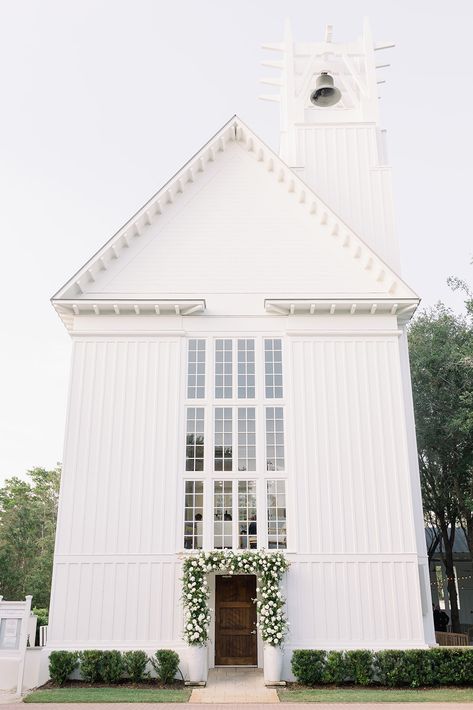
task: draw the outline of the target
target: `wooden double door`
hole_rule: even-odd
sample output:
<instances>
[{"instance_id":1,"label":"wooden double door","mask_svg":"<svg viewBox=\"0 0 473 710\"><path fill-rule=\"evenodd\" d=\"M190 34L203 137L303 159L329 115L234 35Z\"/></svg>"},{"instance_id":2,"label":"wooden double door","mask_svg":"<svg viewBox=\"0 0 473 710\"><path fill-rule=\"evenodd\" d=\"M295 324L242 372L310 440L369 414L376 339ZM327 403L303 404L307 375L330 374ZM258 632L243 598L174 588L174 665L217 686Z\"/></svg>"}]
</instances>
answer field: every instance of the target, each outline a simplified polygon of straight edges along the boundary
<instances>
[{"instance_id":1,"label":"wooden double door","mask_svg":"<svg viewBox=\"0 0 473 710\"><path fill-rule=\"evenodd\" d=\"M257 665L256 605L253 601L256 596L256 575L217 575L215 593L215 665Z\"/></svg>"}]
</instances>

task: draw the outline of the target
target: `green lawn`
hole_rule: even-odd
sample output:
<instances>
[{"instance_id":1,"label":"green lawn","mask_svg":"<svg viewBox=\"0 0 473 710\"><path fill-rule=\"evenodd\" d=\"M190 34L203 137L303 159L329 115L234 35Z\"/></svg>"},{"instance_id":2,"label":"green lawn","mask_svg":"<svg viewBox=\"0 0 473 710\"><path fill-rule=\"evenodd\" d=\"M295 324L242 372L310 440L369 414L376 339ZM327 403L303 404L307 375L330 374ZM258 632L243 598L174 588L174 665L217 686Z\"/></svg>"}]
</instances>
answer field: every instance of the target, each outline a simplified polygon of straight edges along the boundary
<instances>
[{"instance_id":1,"label":"green lawn","mask_svg":"<svg viewBox=\"0 0 473 710\"><path fill-rule=\"evenodd\" d=\"M302 688L298 687L293 689L282 689L278 690L280 701L284 702L357 703L407 702L458 702L462 703L473 702L473 687L461 688L452 687L423 689L390 689L368 688Z\"/></svg>"},{"instance_id":2,"label":"green lawn","mask_svg":"<svg viewBox=\"0 0 473 710\"><path fill-rule=\"evenodd\" d=\"M188 702L191 690L182 688L173 689L133 688L107 687L80 687L78 688L53 688L35 691L26 696L22 701L28 703L76 703L92 702L96 703L105 702L125 702L129 703L136 702Z\"/></svg>"}]
</instances>

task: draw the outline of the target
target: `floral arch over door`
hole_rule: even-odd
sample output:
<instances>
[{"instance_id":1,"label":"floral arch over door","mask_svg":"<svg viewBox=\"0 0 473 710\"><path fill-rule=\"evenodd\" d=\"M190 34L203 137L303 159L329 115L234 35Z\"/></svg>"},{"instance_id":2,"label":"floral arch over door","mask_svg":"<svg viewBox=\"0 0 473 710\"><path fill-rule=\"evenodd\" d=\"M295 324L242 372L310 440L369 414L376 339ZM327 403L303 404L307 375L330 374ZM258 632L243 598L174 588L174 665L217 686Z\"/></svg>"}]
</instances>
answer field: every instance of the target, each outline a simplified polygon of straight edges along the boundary
<instances>
[{"instance_id":1,"label":"floral arch over door","mask_svg":"<svg viewBox=\"0 0 473 710\"><path fill-rule=\"evenodd\" d=\"M211 613L208 605L209 595L209 587L206 577L211 572L225 572L229 574L255 574L258 580L256 604L259 617L258 625L264 643L277 647L281 645L287 632L288 622L284 612L285 600L280 589L280 581L290 564L282 552L269 553L264 551L240 551L225 550L221 551L203 551L185 558L183 565L183 601L185 621L184 637L189 646L202 646L207 643Z\"/></svg>"}]
</instances>

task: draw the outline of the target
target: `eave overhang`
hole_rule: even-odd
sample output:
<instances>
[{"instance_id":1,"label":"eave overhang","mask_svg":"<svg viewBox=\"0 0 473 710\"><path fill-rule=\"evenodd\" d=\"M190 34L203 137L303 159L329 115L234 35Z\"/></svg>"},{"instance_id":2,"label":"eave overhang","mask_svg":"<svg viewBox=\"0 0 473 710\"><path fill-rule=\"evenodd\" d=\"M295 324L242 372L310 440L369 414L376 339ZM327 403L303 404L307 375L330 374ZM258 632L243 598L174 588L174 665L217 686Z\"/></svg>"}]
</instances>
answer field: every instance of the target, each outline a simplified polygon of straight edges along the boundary
<instances>
[{"instance_id":1,"label":"eave overhang","mask_svg":"<svg viewBox=\"0 0 473 710\"><path fill-rule=\"evenodd\" d=\"M296 299L289 299L267 298L264 302L265 311L269 313L287 316L294 315L311 315L315 316L326 315L349 315L353 316L360 315L388 315L395 316L400 325L407 323L414 313L419 304L420 299L354 298L350 299L330 298Z\"/></svg>"},{"instance_id":2,"label":"eave overhang","mask_svg":"<svg viewBox=\"0 0 473 710\"><path fill-rule=\"evenodd\" d=\"M205 311L206 307L205 299L162 299L158 300L152 299L112 299L108 300L98 299L51 299L53 306L68 330L72 329L73 321L75 316L120 316L139 316L143 315L162 316L181 316L196 315Z\"/></svg>"}]
</instances>

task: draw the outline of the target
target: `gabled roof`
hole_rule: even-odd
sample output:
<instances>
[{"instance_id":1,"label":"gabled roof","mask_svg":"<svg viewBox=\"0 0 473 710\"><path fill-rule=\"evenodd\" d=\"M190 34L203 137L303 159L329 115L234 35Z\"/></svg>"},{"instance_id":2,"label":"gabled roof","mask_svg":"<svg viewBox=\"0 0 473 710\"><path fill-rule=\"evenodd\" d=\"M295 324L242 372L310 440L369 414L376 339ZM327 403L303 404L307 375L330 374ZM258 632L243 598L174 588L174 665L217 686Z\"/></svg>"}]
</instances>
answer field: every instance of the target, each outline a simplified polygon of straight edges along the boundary
<instances>
[{"instance_id":1,"label":"gabled roof","mask_svg":"<svg viewBox=\"0 0 473 710\"><path fill-rule=\"evenodd\" d=\"M171 204L178 202L189 185L198 181L200 176L230 144L238 143L254 157L267 177L284 184L300 205L300 209L308 211L318 225L323 225L328 238L336 241L341 249L347 250L359 268L368 272L379 282L385 283L386 298L390 301L402 299L417 305L418 297L402 279L290 168L280 159L278 155L253 133L243 121L235 115L119 230L66 283L52 298L52 302L61 317L84 311L81 305L85 306L87 302L96 314L100 313L100 298L93 297L93 304L87 291L87 285L100 279L101 275L113 264L134 249L149 226L163 218ZM133 313L141 313L140 308L132 308ZM156 314L160 312L159 308L155 309Z\"/></svg>"}]
</instances>

